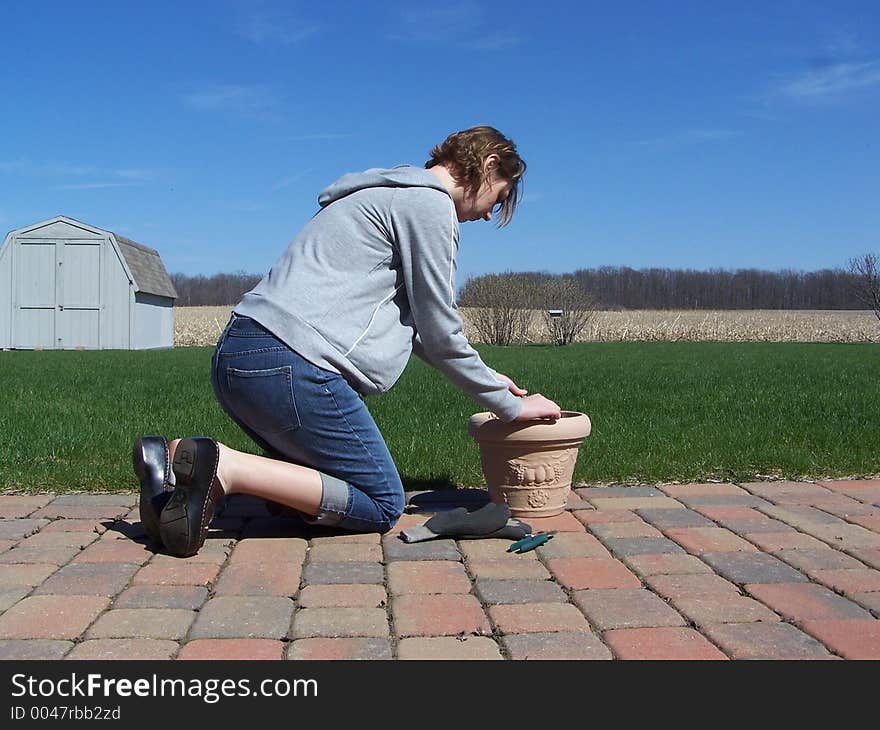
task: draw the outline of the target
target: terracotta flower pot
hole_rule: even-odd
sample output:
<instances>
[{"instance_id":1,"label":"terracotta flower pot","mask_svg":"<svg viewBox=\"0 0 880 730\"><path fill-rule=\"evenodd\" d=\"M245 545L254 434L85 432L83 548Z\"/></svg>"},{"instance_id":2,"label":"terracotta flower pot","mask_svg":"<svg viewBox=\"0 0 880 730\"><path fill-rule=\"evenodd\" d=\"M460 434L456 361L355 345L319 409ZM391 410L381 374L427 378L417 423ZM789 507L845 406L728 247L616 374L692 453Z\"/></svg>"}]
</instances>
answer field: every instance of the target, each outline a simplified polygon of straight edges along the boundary
<instances>
[{"instance_id":1,"label":"terracotta flower pot","mask_svg":"<svg viewBox=\"0 0 880 730\"><path fill-rule=\"evenodd\" d=\"M579 447L591 430L591 422L586 414L563 410L561 418L554 422L503 422L488 412L474 414L468 421L468 432L479 445L483 472L492 502L507 503L514 517L546 517L561 513L566 508Z\"/></svg>"}]
</instances>

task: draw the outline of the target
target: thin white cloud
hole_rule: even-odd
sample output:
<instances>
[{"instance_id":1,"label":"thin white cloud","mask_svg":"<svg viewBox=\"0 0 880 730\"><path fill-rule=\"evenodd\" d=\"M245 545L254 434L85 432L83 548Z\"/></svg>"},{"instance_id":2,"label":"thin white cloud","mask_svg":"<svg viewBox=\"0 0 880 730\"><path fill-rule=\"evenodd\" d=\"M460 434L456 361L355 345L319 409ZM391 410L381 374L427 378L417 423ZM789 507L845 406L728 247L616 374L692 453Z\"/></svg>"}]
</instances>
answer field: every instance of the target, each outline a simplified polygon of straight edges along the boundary
<instances>
[{"instance_id":1,"label":"thin white cloud","mask_svg":"<svg viewBox=\"0 0 880 730\"><path fill-rule=\"evenodd\" d=\"M286 187L301 179L313 171L313 168L307 168L293 175L281 179L271 186L271 190L274 192Z\"/></svg>"},{"instance_id":2,"label":"thin white cloud","mask_svg":"<svg viewBox=\"0 0 880 730\"><path fill-rule=\"evenodd\" d=\"M52 189L59 190L86 190L111 188L128 187L137 185L139 183L129 182L97 182L95 183L67 184L56 186Z\"/></svg>"},{"instance_id":3,"label":"thin white cloud","mask_svg":"<svg viewBox=\"0 0 880 730\"><path fill-rule=\"evenodd\" d=\"M230 111L249 114L267 112L275 106L276 97L269 87L262 85L248 85L216 84L184 95L184 102L192 108L201 111Z\"/></svg>"},{"instance_id":4,"label":"thin white cloud","mask_svg":"<svg viewBox=\"0 0 880 730\"><path fill-rule=\"evenodd\" d=\"M261 46L278 45L289 45L296 44L316 34L321 30L321 26L317 23L297 17L287 13L259 11L250 14L241 21L236 29L239 35L251 42Z\"/></svg>"},{"instance_id":5,"label":"thin white cloud","mask_svg":"<svg viewBox=\"0 0 880 730\"><path fill-rule=\"evenodd\" d=\"M443 5L418 5L406 8L401 12L397 26L390 31L389 36L393 40L422 45L450 45L471 50L489 52L508 49L522 43L522 38L516 34L494 26L495 20L490 17L485 7L472 2L459 2Z\"/></svg>"},{"instance_id":6,"label":"thin white cloud","mask_svg":"<svg viewBox=\"0 0 880 730\"><path fill-rule=\"evenodd\" d=\"M783 83L780 88L780 93L785 97L796 100L825 99L841 96L849 92L880 86L880 60L864 62L848 62L830 63L801 74Z\"/></svg>"},{"instance_id":7,"label":"thin white cloud","mask_svg":"<svg viewBox=\"0 0 880 730\"><path fill-rule=\"evenodd\" d=\"M637 144L644 146L683 145L699 143L722 142L743 136L743 131L725 128L697 128L687 130L677 133L638 141Z\"/></svg>"},{"instance_id":8,"label":"thin white cloud","mask_svg":"<svg viewBox=\"0 0 880 730\"><path fill-rule=\"evenodd\" d=\"M318 141L343 139L355 137L356 133L315 133L294 135L285 138L285 141Z\"/></svg>"}]
</instances>

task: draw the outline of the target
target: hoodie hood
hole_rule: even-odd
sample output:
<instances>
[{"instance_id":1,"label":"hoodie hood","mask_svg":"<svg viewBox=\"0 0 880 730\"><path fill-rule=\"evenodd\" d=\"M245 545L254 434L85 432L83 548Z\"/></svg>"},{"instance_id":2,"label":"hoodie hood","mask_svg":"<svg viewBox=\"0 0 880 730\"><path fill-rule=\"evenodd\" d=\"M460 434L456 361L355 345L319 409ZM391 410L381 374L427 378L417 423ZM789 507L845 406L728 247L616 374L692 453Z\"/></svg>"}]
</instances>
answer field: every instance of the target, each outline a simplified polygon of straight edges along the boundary
<instances>
[{"instance_id":1,"label":"hoodie hood","mask_svg":"<svg viewBox=\"0 0 880 730\"><path fill-rule=\"evenodd\" d=\"M320 192L318 199L319 204L322 208L354 192L368 188L385 187L397 188L402 187L424 187L436 189L448 195L448 191L435 175L427 169L408 165L402 165L391 168L373 168L360 172L346 174Z\"/></svg>"}]
</instances>

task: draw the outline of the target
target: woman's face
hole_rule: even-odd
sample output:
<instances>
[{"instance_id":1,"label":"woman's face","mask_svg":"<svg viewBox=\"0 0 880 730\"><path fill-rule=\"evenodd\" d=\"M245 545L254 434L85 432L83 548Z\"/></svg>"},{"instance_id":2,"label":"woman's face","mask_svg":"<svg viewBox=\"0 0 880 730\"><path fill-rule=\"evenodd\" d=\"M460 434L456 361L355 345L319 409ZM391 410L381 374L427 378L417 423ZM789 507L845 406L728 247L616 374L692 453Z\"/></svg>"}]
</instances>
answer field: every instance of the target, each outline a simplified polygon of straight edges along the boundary
<instances>
[{"instance_id":1,"label":"woman's face","mask_svg":"<svg viewBox=\"0 0 880 730\"><path fill-rule=\"evenodd\" d=\"M489 170L487 175L476 194L465 193L460 201L456 206L458 221L463 222L482 220L490 221L494 208L505 200L510 191L511 182L502 178L493 170Z\"/></svg>"}]
</instances>

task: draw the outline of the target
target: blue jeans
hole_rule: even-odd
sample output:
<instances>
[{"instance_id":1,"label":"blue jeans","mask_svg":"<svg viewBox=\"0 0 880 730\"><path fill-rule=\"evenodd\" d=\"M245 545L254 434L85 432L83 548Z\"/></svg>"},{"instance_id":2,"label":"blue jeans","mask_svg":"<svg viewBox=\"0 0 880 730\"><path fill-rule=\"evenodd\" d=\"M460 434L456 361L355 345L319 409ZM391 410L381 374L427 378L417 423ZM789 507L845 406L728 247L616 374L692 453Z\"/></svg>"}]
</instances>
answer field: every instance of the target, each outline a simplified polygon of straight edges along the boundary
<instances>
[{"instance_id":1,"label":"blue jeans","mask_svg":"<svg viewBox=\"0 0 880 730\"><path fill-rule=\"evenodd\" d=\"M323 494L318 516L306 521L363 532L387 532L397 522L404 509L404 491L398 472L382 436L362 399L341 375L319 368L307 361L252 319L233 314L218 341L212 361L212 383L217 400L226 413L259 445L271 456L313 468L321 474Z\"/></svg>"}]
</instances>

